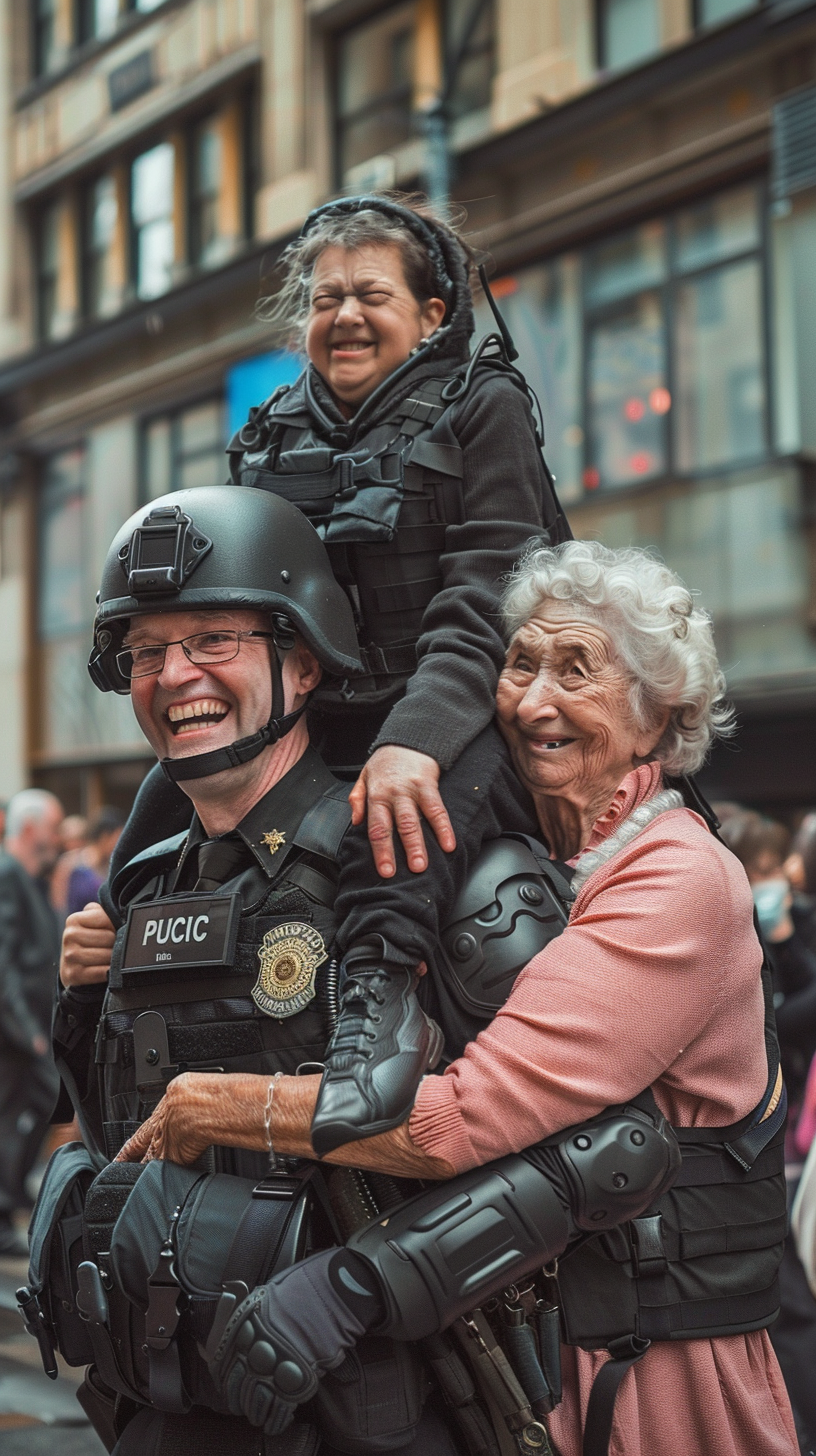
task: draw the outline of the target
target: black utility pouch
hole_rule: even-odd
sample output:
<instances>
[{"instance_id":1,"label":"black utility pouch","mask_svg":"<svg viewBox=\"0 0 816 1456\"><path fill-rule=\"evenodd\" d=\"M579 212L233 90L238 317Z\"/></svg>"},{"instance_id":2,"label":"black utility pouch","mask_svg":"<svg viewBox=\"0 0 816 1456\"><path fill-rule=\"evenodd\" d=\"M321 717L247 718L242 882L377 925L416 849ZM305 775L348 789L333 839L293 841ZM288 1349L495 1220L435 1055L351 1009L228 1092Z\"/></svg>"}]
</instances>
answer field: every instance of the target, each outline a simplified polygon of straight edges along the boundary
<instances>
[{"instance_id":1,"label":"black utility pouch","mask_svg":"<svg viewBox=\"0 0 816 1456\"><path fill-rule=\"evenodd\" d=\"M347 1356L340 1367L323 1378L310 1408L316 1426L327 1443L350 1456L370 1456L397 1450L409 1443L413 1437L431 1387L429 1377L415 1347L383 1337L369 1336L361 1340Z\"/></svg>"},{"instance_id":2,"label":"black utility pouch","mask_svg":"<svg viewBox=\"0 0 816 1456\"><path fill-rule=\"evenodd\" d=\"M38 1340L46 1366L45 1340L59 1350L69 1365L82 1367L94 1358L86 1323L81 1319L76 1305L77 1269L83 1258L83 1209L87 1192L98 1171L98 1165L82 1143L72 1142L57 1149L48 1164L29 1227L30 1260L28 1286L17 1295L28 1328Z\"/></svg>"}]
</instances>

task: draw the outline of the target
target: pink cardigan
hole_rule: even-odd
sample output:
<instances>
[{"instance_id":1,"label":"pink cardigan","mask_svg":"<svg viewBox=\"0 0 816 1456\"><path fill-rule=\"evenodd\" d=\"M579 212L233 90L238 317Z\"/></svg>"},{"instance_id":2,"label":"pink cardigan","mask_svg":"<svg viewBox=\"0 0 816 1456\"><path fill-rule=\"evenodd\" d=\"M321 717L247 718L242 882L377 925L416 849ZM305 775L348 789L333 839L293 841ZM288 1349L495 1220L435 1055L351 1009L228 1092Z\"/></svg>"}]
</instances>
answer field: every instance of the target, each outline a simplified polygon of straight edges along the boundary
<instances>
[{"instance_id":1,"label":"pink cardigan","mask_svg":"<svg viewBox=\"0 0 816 1456\"><path fill-rule=\"evenodd\" d=\"M462 1171L535 1142L652 1086L659 1105L673 1123L683 1126L721 1126L745 1116L759 1100L766 1082L759 947L753 930L751 892L742 867L691 811L679 808L659 816L631 844L591 876L578 894L566 932L526 966L501 1012L442 1076L429 1076L422 1082L409 1125L413 1141ZM610 1456L796 1456L798 1448L784 1383L765 1331L742 1336L656 1345L625 1378L618 1397ZM580 1456L582 1425L594 1373L607 1355L564 1348L564 1400L548 1422L561 1456ZM601 843L617 822L661 786L658 767L651 764L626 776L611 809L596 825L588 847Z\"/></svg>"}]
</instances>

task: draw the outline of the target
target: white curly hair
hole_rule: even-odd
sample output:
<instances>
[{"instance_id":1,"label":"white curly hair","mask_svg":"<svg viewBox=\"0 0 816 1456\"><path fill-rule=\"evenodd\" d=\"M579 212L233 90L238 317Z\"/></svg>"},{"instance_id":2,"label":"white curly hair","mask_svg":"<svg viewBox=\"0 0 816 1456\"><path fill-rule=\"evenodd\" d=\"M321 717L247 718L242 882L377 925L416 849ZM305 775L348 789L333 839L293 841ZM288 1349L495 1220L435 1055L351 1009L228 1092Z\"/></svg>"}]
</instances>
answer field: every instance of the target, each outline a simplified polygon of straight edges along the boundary
<instances>
[{"instance_id":1,"label":"white curly hair","mask_svg":"<svg viewBox=\"0 0 816 1456\"><path fill-rule=\"evenodd\" d=\"M647 551L636 548L612 549L594 540L567 542L552 548L531 545L508 580L502 603L503 622L509 640L549 600L572 603L577 613L599 623L611 637L616 655L630 679L630 702L637 725L648 730L670 708L669 722L653 754L669 774L684 774L699 770L714 739L729 736L734 730L733 709L722 700L726 682L717 659L711 621L707 613L695 608L691 592L671 569Z\"/></svg>"}]
</instances>

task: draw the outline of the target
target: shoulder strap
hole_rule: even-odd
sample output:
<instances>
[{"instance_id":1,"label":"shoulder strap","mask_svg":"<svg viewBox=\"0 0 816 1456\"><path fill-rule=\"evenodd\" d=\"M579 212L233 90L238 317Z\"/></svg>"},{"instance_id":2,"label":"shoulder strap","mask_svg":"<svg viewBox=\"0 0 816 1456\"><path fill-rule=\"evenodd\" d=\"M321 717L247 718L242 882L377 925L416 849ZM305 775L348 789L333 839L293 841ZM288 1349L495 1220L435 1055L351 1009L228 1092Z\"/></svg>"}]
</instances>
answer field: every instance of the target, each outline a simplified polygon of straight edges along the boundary
<instances>
[{"instance_id":1,"label":"shoulder strap","mask_svg":"<svg viewBox=\"0 0 816 1456\"><path fill-rule=\"evenodd\" d=\"M293 844L299 848L331 860L336 860L343 839L351 823L351 809L348 799L348 786L338 782L330 787L306 813L294 837Z\"/></svg>"},{"instance_id":2,"label":"shoulder strap","mask_svg":"<svg viewBox=\"0 0 816 1456\"><path fill-rule=\"evenodd\" d=\"M120 869L112 882L108 882L105 908L108 914L114 909L119 925L123 924L127 913L127 906L122 907L122 897L126 892L130 898L153 878L165 871L174 869L190 830L186 830L153 845L137 854Z\"/></svg>"}]
</instances>

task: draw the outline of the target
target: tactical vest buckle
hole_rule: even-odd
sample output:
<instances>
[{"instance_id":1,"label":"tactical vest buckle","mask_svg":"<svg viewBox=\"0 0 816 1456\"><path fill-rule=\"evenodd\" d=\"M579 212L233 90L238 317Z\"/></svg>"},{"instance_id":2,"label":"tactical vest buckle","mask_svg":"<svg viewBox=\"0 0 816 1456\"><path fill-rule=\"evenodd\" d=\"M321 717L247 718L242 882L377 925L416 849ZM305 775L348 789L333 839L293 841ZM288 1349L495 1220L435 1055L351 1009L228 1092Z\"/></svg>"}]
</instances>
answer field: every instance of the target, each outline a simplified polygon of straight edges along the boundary
<instances>
[{"instance_id":1,"label":"tactical vest buckle","mask_svg":"<svg viewBox=\"0 0 816 1456\"><path fill-rule=\"evenodd\" d=\"M636 1277L662 1274L667 1271L668 1263L663 1243L662 1230L662 1213L651 1216L638 1217L629 1221L633 1268Z\"/></svg>"},{"instance_id":2,"label":"tactical vest buckle","mask_svg":"<svg viewBox=\"0 0 816 1456\"><path fill-rule=\"evenodd\" d=\"M354 472L355 462L352 456L338 456L335 462L339 472L339 487L336 493L337 499L345 501L353 499L356 495L358 488L354 481Z\"/></svg>"},{"instance_id":3,"label":"tactical vest buckle","mask_svg":"<svg viewBox=\"0 0 816 1456\"><path fill-rule=\"evenodd\" d=\"M160 1252L157 1265L148 1281L148 1307L145 1320L146 1342L149 1349L164 1352L171 1343L180 1319L178 1304L182 1290L175 1273L174 1262L175 1255L174 1238L177 1221L182 1208L179 1204L174 1212L167 1238Z\"/></svg>"}]
</instances>

